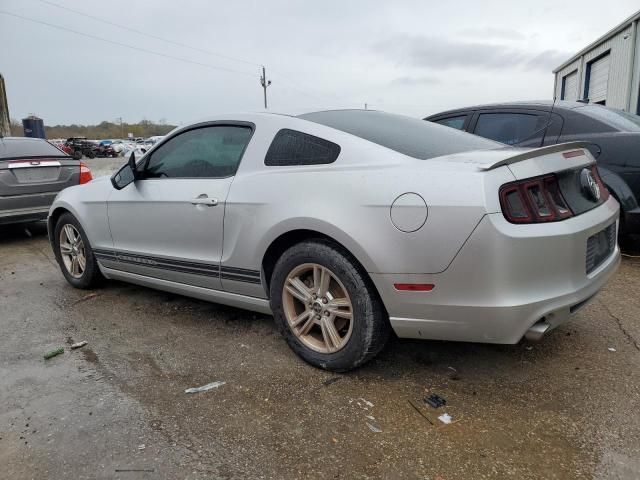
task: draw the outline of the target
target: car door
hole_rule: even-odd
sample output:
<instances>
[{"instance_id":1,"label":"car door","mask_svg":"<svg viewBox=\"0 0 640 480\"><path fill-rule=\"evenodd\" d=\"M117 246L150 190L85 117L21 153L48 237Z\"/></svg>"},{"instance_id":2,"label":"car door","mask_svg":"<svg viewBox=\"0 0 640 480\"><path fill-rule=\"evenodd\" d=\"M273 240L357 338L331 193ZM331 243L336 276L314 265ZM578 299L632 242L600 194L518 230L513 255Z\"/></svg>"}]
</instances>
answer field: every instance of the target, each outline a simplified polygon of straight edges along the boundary
<instances>
[{"instance_id":1,"label":"car door","mask_svg":"<svg viewBox=\"0 0 640 480\"><path fill-rule=\"evenodd\" d=\"M231 122L199 125L174 135L149 153L138 166L141 177L124 188L113 193L108 200L108 217L114 245L115 267L128 272L191 285L214 289L221 289L219 269L223 243L223 224L225 204L229 189L240 161L253 133L253 124Z\"/></svg>"}]
</instances>

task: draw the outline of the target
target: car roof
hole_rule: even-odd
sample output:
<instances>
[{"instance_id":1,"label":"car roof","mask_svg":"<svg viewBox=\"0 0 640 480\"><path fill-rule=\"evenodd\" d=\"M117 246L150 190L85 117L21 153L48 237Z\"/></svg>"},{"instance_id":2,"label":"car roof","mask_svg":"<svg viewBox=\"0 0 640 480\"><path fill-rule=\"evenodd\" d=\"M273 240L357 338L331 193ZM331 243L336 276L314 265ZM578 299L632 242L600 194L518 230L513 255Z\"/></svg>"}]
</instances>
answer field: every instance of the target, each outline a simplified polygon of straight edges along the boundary
<instances>
[{"instance_id":1,"label":"car roof","mask_svg":"<svg viewBox=\"0 0 640 480\"><path fill-rule=\"evenodd\" d=\"M468 112L474 110L519 108L548 109L554 104L554 110L561 109L571 110L582 107L588 104L580 102L569 101L561 100L554 102L550 100L534 100L532 101L520 101L483 104L444 111L425 117L425 120L445 115L449 115Z\"/></svg>"}]
</instances>

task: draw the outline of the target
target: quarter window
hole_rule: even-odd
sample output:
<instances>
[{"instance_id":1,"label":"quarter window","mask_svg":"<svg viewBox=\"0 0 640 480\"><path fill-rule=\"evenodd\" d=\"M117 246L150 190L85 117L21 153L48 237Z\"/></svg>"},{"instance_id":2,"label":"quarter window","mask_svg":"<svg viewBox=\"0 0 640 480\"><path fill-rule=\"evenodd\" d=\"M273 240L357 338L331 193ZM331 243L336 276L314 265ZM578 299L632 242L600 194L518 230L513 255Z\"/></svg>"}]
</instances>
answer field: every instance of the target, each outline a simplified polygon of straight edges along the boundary
<instances>
[{"instance_id":1,"label":"quarter window","mask_svg":"<svg viewBox=\"0 0 640 480\"><path fill-rule=\"evenodd\" d=\"M337 158L340 152L340 146L334 143L315 136L288 129L282 129L276 135L270 146L265 158L265 165L270 166L284 166L330 164L334 162Z\"/></svg>"},{"instance_id":2,"label":"quarter window","mask_svg":"<svg viewBox=\"0 0 640 480\"><path fill-rule=\"evenodd\" d=\"M463 129L467 116L458 116L456 117L452 117L436 120L436 123L442 124L442 125L461 130Z\"/></svg>"},{"instance_id":3,"label":"quarter window","mask_svg":"<svg viewBox=\"0 0 640 480\"><path fill-rule=\"evenodd\" d=\"M542 137L544 131L540 130L539 135L534 135L537 130L543 129L545 120L544 117L532 114L500 113L488 113L479 115L474 133L477 135L511 145L527 140L532 140L533 138Z\"/></svg>"},{"instance_id":4,"label":"quarter window","mask_svg":"<svg viewBox=\"0 0 640 480\"><path fill-rule=\"evenodd\" d=\"M216 126L202 127L186 131L171 139L152 153L145 170L145 178L222 178L232 176L236 173L240 160L252 134L252 129L245 126L220 125Z\"/></svg>"}]
</instances>

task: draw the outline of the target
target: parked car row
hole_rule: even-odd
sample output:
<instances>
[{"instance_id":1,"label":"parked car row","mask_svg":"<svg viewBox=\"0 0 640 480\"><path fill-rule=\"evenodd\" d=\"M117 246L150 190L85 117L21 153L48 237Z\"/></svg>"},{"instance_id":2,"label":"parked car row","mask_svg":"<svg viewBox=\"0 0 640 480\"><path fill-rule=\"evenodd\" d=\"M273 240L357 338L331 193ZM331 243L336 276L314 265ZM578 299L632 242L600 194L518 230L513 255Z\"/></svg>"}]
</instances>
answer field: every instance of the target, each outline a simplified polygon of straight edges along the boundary
<instances>
[{"instance_id":1,"label":"parked car row","mask_svg":"<svg viewBox=\"0 0 640 480\"><path fill-rule=\"evenodd\" d=\"M85 137L73 137L65 140L61 139L56 139L48 141L79 161L83 156L88 158L113 157L124 156L134 152L138 155L145 153L149 148L163 138L163 136L154 136L146 139L139 138L124 140L115 139L97 140L90 140Z\"/></svg>"}]
</instances>

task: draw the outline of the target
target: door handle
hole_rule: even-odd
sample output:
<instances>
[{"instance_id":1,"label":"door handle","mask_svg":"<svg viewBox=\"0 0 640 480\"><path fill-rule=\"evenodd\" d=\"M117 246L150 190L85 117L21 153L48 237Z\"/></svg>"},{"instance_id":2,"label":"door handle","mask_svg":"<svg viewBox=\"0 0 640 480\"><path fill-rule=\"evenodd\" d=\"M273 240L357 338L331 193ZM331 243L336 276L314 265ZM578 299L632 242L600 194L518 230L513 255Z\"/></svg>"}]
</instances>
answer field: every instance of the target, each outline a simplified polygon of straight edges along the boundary
<instances>
[{"instance_id":1,"label":"door handle","mask_svg":"<svg viewBox=\"0 0 640 480\"><path fill-rule=\"evenodd\" d=\"M214 198L210 198L205 194L203 194L198 196L198 197L191 200L191 204L196 205L213 206L217 206L218 204L218 199Z\"/></svg>"}]
</instances>

